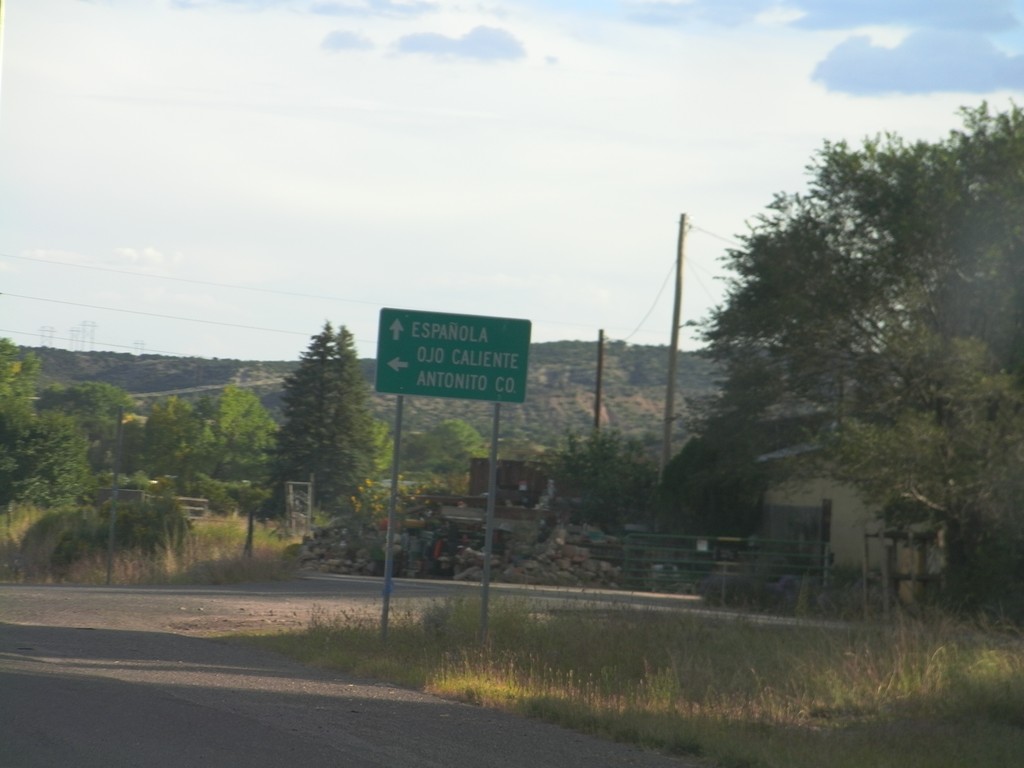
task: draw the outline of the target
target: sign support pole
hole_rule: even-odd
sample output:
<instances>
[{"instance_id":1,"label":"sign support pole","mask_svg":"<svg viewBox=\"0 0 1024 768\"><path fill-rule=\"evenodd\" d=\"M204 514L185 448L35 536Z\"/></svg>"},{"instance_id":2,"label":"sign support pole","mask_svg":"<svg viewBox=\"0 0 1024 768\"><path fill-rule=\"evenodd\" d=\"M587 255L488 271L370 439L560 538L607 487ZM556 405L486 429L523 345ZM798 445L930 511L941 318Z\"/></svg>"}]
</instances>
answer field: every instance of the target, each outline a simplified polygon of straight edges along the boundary
<instances>
[{"instance_id":1,"label":"sign support pole","mask_svg":"<svg viewBox=\"0 0 1024 768\"><path fill-rule=\"evenodd\" d=\"M122 453L124 414L124 406L118 408L116 439L112 488L111 489L109 530L106 569L106 584L110 585L112 581L112 574L115 545L115 530L119 492L119 481Z\"/></svg>"},{"instance_id":2,"label":"sign support pole","mask_svg":"<svg viewBox=\"0 0 1024 768\"><path fill-rule=\"evenodd\" d=\"M382 624L382 640L387 641L390 596L393 589L393 554L403 396L427 396L489 401L493 403L493 422L486 517L480 629L481 642L486 643L488 638L489 591L494 550L494 512L497 498L498 442L501 402L521 403L525 401L531 329L530 320L387 308L381 308L379 318L375 388L377 392L398 395L396 415L391 495L387 526Z\"/></svg>"},{"instance_id":3,"label":"sign support pole","mask_svg":"<svg viewBox=\"0 0 1024 768\"><path fill-rule=\"evenodd\" d=\"M498 444L500 413L500 402L493 402L493 417L489 469L488 490L485 524L485 539L481 602L480 637L481 644L486 644L488 639L489 591L491 576L491 564L493 552L494 521L497 487L497 470Z\"/></svg>"},{"instance_id":4,"label":"sign support pole","mask_svg":"<svg viewBox=\"0 0 1024 768\"><path fill-rule=\"evenodd\" d=\"M395 521L399 479L399 465L404 399L404 395L398 395L396 406L390 497L388 512L385 546L383 602L382 609L381 630L382 642L386 643L388 638L388 630L390 599L393 588L394 555L393 550Z\"/></svg>"}]
</instances>

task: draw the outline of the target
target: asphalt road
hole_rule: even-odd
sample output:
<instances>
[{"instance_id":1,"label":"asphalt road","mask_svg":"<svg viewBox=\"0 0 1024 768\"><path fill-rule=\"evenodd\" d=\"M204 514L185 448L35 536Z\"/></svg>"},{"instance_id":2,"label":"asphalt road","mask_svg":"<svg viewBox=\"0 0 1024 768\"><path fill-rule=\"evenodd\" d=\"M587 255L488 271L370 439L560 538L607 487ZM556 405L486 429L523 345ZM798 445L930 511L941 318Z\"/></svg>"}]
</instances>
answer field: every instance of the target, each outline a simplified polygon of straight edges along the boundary
<instances>
[{"instance_id":1,"label":"asphalt road","mask_svg":"<svg viewBox=\"0 0 1024 768\"><path fill-rule=\"evenodd\" d=\"M548 725L387 685L305 667L275 654L218 640L210 635L253 628L304 626L312 610L380 611L381 580L316 577L284 583L222 587L89 587L0 585L0 768L88 768L217 766L255 768L298 766L369 768L479 766L486 768L640 766L679 768L693 763L593 738ZM396 610L468 587L445 583L397 582L391 605ZM564 592L543 590L530 593L542 600L567 599Z\"/></svg>"}]
</instances>

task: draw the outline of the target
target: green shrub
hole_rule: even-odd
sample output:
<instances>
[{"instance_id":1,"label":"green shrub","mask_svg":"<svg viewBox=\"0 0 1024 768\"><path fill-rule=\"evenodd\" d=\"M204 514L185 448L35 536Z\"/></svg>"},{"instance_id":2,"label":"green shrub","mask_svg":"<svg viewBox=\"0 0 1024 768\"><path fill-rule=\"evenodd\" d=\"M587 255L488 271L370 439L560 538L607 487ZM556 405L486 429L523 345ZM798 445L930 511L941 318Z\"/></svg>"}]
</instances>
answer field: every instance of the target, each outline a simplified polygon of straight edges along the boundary
<instances>
[{"instance_id":1,"label":"green shrub","mask_svg":"<svg viewBox=\"0 0 1024 768\"><path fill-rule=\"evenodd\" d=\"M33 553L32 562L46 562L57 578L63 578L71 565L87 557L106 551L110 538L110 523L112 508L109 502L98 511L86 508L51 512L44 515L26 531L22 544L23 553ZM117 504L114 531L114 545L119 550L136 550L149 555L161 550L178 550L184 544L191 525L186 515L171 498L152 498L144 501Z\"/></svg>"},{"instance_id":2,"label":"green shrub","mask_svg":"<svg viewBox=\"0 0 1024 768\"><path fill-rule=\"evenodd\" d=\"M31 580L48 577L52 558L57 547L69 531L78 530L92 511L85 509L68 508L46 511L33 508L32 519L13 544L17 543L19 567L19 577Z\"/></svg>"},{"instance_id":3,"label":"green shrub","mask_svg":"<svg viewBox=\"0 0 1024 768\"><path fill-rule=\"evenodd\" d=\"M186 514L171 497L155 497L142 501L118 504L116 509L115 526L115 543L118 548L137 549L151 555L159 549L178 549L184 541L190 529L190 522ZM99 522L105 532L109 535L111 507L108 503L100 511Z\"/></svg>"}]
</instances>

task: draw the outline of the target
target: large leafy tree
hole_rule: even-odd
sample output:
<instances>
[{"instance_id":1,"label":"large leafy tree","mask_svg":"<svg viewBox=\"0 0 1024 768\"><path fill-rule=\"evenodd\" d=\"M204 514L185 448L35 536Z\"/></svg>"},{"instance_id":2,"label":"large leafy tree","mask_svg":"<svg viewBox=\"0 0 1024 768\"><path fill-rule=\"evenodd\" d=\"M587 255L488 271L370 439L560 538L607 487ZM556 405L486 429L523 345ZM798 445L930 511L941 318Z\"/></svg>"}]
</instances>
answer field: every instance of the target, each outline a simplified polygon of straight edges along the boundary
<instances>
[{"instance_id":1,"label":"large leafy tree","mask_svg":"<svg viewBox=\"0 0 1024 768\"><path fill-rule=\"evenodd\" d=\"M145 467L152 476L170 476L176 478L175 487L182 493L199 493L197 484L201 479L222 482L244 481L261 482L266 480L276 427L268 412L252 392L229 385L218 398L202 398L194 404L173 396L153 405L145 427Z\"/></svg>"},{"instance_id":2,"label":"large leafy tree","mask_svg":"<svg viewBox=\"0 0 1024 768\"><path fill-rule=\"evenodd\" d=\"M30 354L22 355L10 339L0 339L0 505L11 501L53 506L74 502L88 490L88 466L85 453L85 441L73 420L60 414L37 414L32 406L39 366L37 358Z\"/></svg>"},{"instance_id":3,"label":"large leafy tree","mask_svg":"<svg viewBox=\"0 0 1024 768\"><path fill-rule=\"evenodd\" d=\"M130 415L133 407L131 396L124 389L102 382L83 382L68 386L52 386L42 391L36 404L37 410L41 412L59 412L72 417L80 426L88 442L88 458L93 472L113 471L117 446L118 418L126 414ZM141 440L141 427L139 421L127 420L122 426L122 452L120 470L125 473L135 472Z\"/></svg>"},{"instance_id":4,"label":"large leafy tree","mask_svg":"<svg viewBox=\"0 0 1024 768\"><path fill-rule=\"evenodd\" d=\"M212 444L210 448L212 463L208 471L214 479L229 481L248 480L252 481L264 479L268 468L268 463L277 427L270 415L257 396L250 391L228 385L217 400L212 421Z\"/></svg>"},{"instance_id":5,"label":"large leafy tree","mask_svg":"<svg viewBox=\"0 0 1024 768\"><path fill-rule=\"evenodd\" d=\"M759 528L761 497L767 485L766 464L758 462L746 446L730 444L720 433L691 439L671 460L665 469L660 487L658 508L659 530L706 536L748 536Z\"/></svg>"},{"instance_id":6,"label":"large leafy tree","mask_svg":"<svg viewBox=\"0 0 1024 768\"><path fill-rule=\"evenodd\" d=\"M456 419L449 419L441 422L425 431L411 434L405 437L402 444L402 465L404 470L424 472L441 475L468 474L472 458L479 457L487 455L487 444L479 432L471 425L464 421Z\"/></svg>"},{"instance_id":7,"label":"large leafy tree","mask_svg":"<svg viewBox=\"0 0 1024 768\"><path fill-rule=\"evenodd\" d=\"M11 487L12 499L45 507L54 507L72 503L86 496L92 490L90 469L86 457L87 442L75 420L63 414L48 413L32 418L19 432L16 442L18 461L17 474Z\"/></svg>"},{"instance_id":8,"label":"large leafy tree","mask_svg":"<svg viewBox=\"0 0 1024 768\"><path fill-rule=\"evenodd\" d=\"M336 331L327 322L321 332L313 337L294 372L285 379L282 397L282 423L274 456L275 493L280 494L284 482L314 480L315 504L322 509L335 510L343 507L373 470L380 442L369 408L368 386L362 374L351 333L343 326Z\"/></svg>"},{"instance_id":9,"label":"large leafy tree","mask_svg":"<svg viewBox=\"0 0 1024 768\"><path fill-rule=\"evenodd\" d=\"M1024 524L1018 511L1024 504L1024 127L1024 113L1017 107L996 115L985 106L963 112L964 126L941 141L909 143L893 135L866 141L861 147L826 143L809 169L811 186L803 195L779 195L727 260L734 273L725 304L713 313L705 329L710 352L727 371L724 393L708 429L729 420L737 438L757 434L756 450L769 451L812 438L824 448L819 454L835 474L856 484L895 521L940 523L947 532L950 578L968 604L981 604L996 591L996 574L989 565L998 561L1001 580L1024 568L1013 547L1024 540ZM785 424L787 429L765 430L768 423Z\"/></svg>"},{"instance_id":10,"label":"large leafy tree","mask_svg":"<svg viewBox=\"0 0 1024 768\"><path fill-rule=\"evenodd\" d=\"M198 408L187 401L172 395L165 400L154 404L145 425L144 457L146 470L153 477L162 476L174 478L174 485L180 493L189 493L200 473L207 474L212 461L211 455L214 441L211 420L206 417L212 409L209 403L201 403Z\"/></svg>"},{"instance_id":11,"label":"large leafy tree","mask_svg":"<svg viewBox=\"0 0 1024 768\"><path fill-rule=\"evenodd\" d=\"M412 475L424 482L434 491L449 493L468 493L471 459L488 455L487 443L476 428L464 421L450 418L424 431L411 433L403 437L401 465L404 474Z\"/></svg>"},{"instance_id":12,"label":"large leafy tree","mask_svg":"<svg viewBox=\"0 0 1024 768\"><path fill-rule=\"evenodd\" d=\"M613 532L626 524L651 524L658 471L654 461L639 441L628 439L615 430L593 430L587 435L571 433L566 436L564 444L556 453L552 461L552 472L561 495L575 498L577 503L577 515L581 521L601 526Z\"/></svg>"},{"instance_id":13,"label":"large leafy tree","mask_svg":"<svg viewBox=\"0 0 1024 768\"><path fill-rule=\"evenodd\" d=\"M38 359L31 355L22 356L14 343L5 338L0 338L0 503L6 503L14 498L13 485L19 474L19 452L17 443L31 416L31 398L34 392L39 366Z\"/></svg>"},{"instance_id":14,"label":"large leafy tree","mask_svg":"<svg viewBox=\"0 0 1024 768\"><path fill-rule=\"evenodd\" d=\"M29 400L34 394L40 366L38 358L30 353L22 355L18 348L10 339L0 338L0 406L7 410L19 409L28 410Z\"/></svg>"}]
</instances>

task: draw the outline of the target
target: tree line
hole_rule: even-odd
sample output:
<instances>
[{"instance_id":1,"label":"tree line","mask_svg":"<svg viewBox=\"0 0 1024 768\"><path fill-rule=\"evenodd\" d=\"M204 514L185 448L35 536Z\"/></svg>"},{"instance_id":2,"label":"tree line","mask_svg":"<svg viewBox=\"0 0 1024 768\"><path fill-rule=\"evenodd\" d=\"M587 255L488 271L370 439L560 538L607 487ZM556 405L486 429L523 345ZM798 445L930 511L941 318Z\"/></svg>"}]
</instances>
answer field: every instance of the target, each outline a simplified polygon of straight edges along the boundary
<instances>
[{"instance_id":1,"label":"tree line","mask_svg":"<svg viewBox=\"0 0 1024 768\"><path fill-rule=\"evenodd\" d=\"M892 133L868 139L859 146L827 141L811 162L806 192L779 194L725 259L732 274L725 299L702 326L707 352L725 371L721 394L704 413L699 436L676 457L671 470L675 513L696 522L710 514L733 518L741 528L768 483L782 475L826 475L853 485L890 526L922 525L941 533L946 559L946 596L961 608L1022 611L1024 603L1014 595L1024 576L1024 112L1015 106L1002 113L985 106L962 110L962 126L941 140L909 142ZM799 459L758 463L759 456L799 446Z\"/></svg>"},{"instance_id":2,"label":"tree line","mask_svg":"<svg viewBox=\"0 0 1024 768\"><path fill-rule=\"evenodd\" d=\"M124 389L98 381L38 389L39 361L30 353L22 353L9 339L0 339L0 504L19 503L50 507L76 504L94 497L96 489L112 487L116 470L120 488L152 489L208 499L216 512L256 506L263 515L279 512L283 482L315 478L316 506L326 511L343 511L366 480L384 475L392 459L389 426L373 418L367 403L368 393L349 331L327 324L311 341L298 366L285 382L281 424L276 422L257 397L248 390L230 385L217 394L192 401L173 396L157 401L143 413ZM425 432L408 436L405 464L428 477L446 478L457 487L473 456L482 455L485 442L476 430L459 420L448 420Z\"/></svg>"},{"instance_id":3,"label":"tree line","mask_svg":"<svg viewBox=\"0 0 1024 768\"><path fill-rule=\"evenodd\" d=\"M759 529L761 496L771 484L789 476L826 475L855 486L889 526L926 525L942 532L947 560L947 594L961 606L980 609L1004 604L1008 586L1024 580L1024 148L1024 114L1016 105L1001 113L984 106L962 110L962 126L937 141L908 141L889 133L856 144L826 141L809 165L806 191L778 194L724 258L731 275L725 300L701 323L706 355L723 371L719 394L698 405L691 438L660 473L648 447L608 429L565 435L561 445L518 458L539 458L575 492L573 516L610 528L640 522L662 531L747 536ZM163 478L182 494L241 500L244 488L275 510L284 481L314 478L318 508L343 510L367 479L385 475L391 454L390 425L374 419L350 332L324 324L285 383L281 423L275 424L254 396L235 387L193 404L172 397L154 405L145 419L135 416L127 393L100 383L34 391L39 363L0 339L0 502L68 503L110 477L119 411L127 414L121 427L123 470L128 477ZM403 469L422 469L439 489L456 490L471 457L485 454L484 440L472 426L450 419L432 431L403 438ZM793 459L761 461L789 450Z\"/></svg>"}]
</instances>

